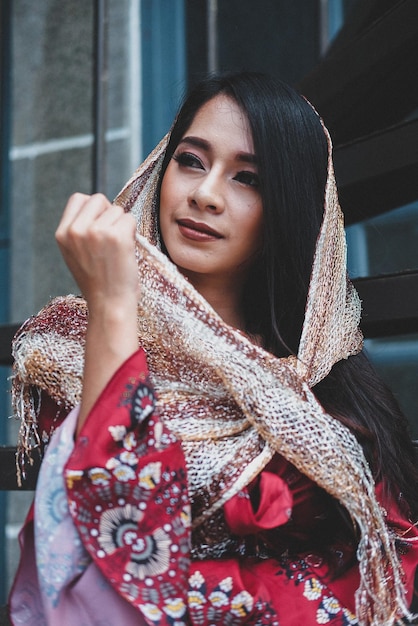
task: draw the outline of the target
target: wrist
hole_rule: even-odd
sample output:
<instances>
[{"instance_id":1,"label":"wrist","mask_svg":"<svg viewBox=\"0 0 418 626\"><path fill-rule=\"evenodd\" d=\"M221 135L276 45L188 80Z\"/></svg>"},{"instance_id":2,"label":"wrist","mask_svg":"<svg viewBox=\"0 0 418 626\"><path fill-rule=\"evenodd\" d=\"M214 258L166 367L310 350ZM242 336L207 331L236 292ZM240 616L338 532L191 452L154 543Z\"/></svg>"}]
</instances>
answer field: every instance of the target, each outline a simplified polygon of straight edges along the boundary
<instances>
[{"instance_id":1,"label":"wrist","mask_svg":"<svg viewBox=\"0 0 418 626\"><path fill-rule=\"evenodd\" d=\"M137 305L136 298L132 297L129 302L125 299L122 301L113 302L109 300L100 304L96 302L93 306L89 307L89 315L87 331L87 343L96 346L100 344L103 358L107 352L108 357L112 354L122 359L126 358L138 348L137 327Z\"/></svg>"},{"instance_id":2,"label":"wrist","mask_svg":"<svg viewBox=\"0 0 418 626\"><path fill-rule=\"evenodd\" d=\"M125 299L118 298L114 300L111 299L90 301L88 304L89 322L96 323L102 322L100 323L116 326L120 324L124 324L135 321L136 325L137 308L138 304L136 298L133 296Z\"/></svg>"}]
</instances>

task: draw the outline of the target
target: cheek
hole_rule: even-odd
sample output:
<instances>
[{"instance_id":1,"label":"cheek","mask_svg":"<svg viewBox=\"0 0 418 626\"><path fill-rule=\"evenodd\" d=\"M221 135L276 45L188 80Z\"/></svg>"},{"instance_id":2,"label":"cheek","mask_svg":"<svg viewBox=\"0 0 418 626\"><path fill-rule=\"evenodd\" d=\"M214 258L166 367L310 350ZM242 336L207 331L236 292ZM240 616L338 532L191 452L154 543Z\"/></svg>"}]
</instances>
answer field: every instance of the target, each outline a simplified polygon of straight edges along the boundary
<instances>
[{"instance_id":1,"label":"cheek","mask_svg":"<svg viewBox=\"0 0 418 626\"><path fill-rule=\"evenodd\" d=\"M169 195L168 193L170 185L169 177L167 174L169 169L167 169L161 184L160 193L159 203L160 219L161 220L162 215L165 211Z\"/></svg>"},{"instance_id":2,"label":"cheek","mask_svg":"<svg viewBox=\"0 0 418 626\"><path fill-rule=\"evenodd\" d=\"M184 202L187 196L187 191L181 178L176 171L176 166L175 162L171 161L167 168L162 181L160 193L160 219L162 222L163 216L167 219L169 218L170 214Z\"/></svg>"},{"instance_id":3,"label":"cheek","mask_svg":"<svg viewBox=\"0 0 418 626\"><path fill-rule=\"evenodd\" d=\"M170 168L170 164L166 171L161 185L159 203L159 222L161 233L162 238L164 239L164 231L167 226L170 214L170 208L172 204L173 198Z\"/></svg>"}]
</instances>

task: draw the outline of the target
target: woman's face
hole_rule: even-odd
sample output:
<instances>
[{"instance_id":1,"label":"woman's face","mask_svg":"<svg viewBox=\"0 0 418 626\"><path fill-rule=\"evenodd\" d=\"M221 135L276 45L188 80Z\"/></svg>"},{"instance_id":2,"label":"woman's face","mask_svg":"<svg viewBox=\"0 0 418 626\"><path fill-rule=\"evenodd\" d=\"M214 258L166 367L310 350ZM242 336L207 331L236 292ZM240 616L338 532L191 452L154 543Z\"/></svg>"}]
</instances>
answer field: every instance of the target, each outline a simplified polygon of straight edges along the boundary
<instances>
[{"instance_id":1,"label":"woman's face","mask_svg":"<svg viewBox=\"0 0 418 626\"><path fill-rule=\"evenodd\" d=\"M199 109L192 123L180 141L167 168L162 182L160 198L160 226L162 239L170 258L191 281L204 276L216 278L237 286L242 283L246 270L261 247L263 212L252 137L246 116L232 98L219 94Z\"/></svg>"}]
</instances>

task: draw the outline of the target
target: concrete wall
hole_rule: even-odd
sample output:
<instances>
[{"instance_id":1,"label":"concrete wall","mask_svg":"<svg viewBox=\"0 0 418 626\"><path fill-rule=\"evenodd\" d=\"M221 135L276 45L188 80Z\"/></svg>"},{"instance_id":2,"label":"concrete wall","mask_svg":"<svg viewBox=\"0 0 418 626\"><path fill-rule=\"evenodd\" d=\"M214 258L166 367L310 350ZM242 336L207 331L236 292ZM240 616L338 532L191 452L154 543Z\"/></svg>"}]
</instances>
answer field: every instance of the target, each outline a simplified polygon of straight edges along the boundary
<instances>
[{"instance_id":1,"label":"concrete wall","mask_svg":"<svg viewBox=\"0 0 418 626\"><path fill-rule=\"evenodd\" d=\"M93 133L93 2L84 0L44 0L34 3L29 0L17 0L13 5L13 74L12 95L13 125L11 157L12 161L11 260L11 311L13 320L20 321L35 312L50 298L76 289L61 259L54 241L54 232L68 196L76 190L89 194L92 190L91 166ZM128 108L130 98L128 77L129 23L130 2L111 0L109 4L108 48L109 60L109 97L107 101L108 127L108 144L106 152L107 179L104 191L113 197L130 173L129 148L131 113Z\"/></svg>"}]
</instances>

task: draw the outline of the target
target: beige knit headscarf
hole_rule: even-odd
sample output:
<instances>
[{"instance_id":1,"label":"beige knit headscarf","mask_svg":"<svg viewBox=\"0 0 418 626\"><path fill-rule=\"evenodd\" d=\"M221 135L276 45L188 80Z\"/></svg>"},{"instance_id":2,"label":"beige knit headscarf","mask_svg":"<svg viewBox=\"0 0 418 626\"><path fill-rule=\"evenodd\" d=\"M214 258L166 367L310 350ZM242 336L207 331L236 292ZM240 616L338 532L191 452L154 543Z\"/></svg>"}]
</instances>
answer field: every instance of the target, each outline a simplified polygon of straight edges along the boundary
<instances>
[{"instance_id":1,"label":"beige knit headscarf","mask_svg":"<svg viewBox=\"0 0 418 626\"><path fill-rule=\"evenodd\" d=\"M386 527L383 513L375 497L374 483L361 447L348 429L323 411L310 388L327 375L334 363L360 351L363 337L359 331L360 305L357 295L346 275L345 236L333 172L330 139L326 132L329 146L328 180L326 185L324 217L316 248L298 357L276 358L226 324L158 248L156 192L161 165L167 143L167 136L137 171L118 196L116 202L135 215L138 222L138 269L142 292L138 308L138 334L140 343L145 349L162 417L171 430L181 439L186 456L195 530L208 528L224 503L257 475L277 451L334 497L348 510L359 533L358 557L361 582L356 594L357 617L361 625L391 625L409 614L405 601L401 569L392 538ZM59 405L70 408L80 400L87 311L85 301L70 295L54 301L23 326L14 343L15 368L13 386L14 407L22 421L20 446L26 451L38 443L34 389L46 391Z\"/></svg>"}]
</instances>

